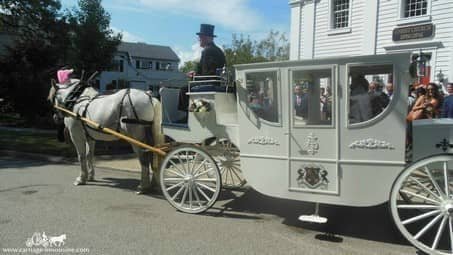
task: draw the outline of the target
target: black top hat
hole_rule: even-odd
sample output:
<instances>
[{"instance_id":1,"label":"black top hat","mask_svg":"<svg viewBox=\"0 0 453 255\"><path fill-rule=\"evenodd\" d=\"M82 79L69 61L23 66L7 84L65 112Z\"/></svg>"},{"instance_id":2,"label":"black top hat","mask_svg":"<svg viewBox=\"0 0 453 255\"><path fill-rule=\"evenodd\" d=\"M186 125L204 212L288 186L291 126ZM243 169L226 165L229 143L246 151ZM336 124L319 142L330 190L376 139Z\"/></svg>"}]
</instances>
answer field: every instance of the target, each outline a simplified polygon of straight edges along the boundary
<instances>
[{"instance_id":1,"label":"black top hat","mask_svg":"<svg viewBox=\"0 0 453 255\"><path fill-rule=\"evenodd\" d=\"M198 35L203 35L212 37L216 37L217 36L213 34L214 32L214 26L209 24L201 24L200 27L200 32L196 33Z\"/></svg>"}]
</instances>

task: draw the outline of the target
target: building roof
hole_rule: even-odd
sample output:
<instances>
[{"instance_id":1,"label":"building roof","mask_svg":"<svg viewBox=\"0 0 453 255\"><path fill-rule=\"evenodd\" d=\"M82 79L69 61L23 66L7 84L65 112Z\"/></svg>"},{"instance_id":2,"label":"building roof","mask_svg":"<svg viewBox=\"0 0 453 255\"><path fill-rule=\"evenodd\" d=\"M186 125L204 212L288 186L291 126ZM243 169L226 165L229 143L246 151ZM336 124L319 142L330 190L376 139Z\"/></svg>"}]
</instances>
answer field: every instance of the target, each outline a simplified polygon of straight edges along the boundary
<instances>
[{"instance_id":1,"label":"building roof","mask_svg":"<svg viewBox=\"0 0 453 255\"><path fill-rule=\"evenodd\" d=\"M135 57L167 60L178 61L179 63L180 59L176 54L170 47L166 46L154 45L143 43L121 42L118 47L118 51L123 52L127 52L130 56Z\"/></svg>"}]
</instances>

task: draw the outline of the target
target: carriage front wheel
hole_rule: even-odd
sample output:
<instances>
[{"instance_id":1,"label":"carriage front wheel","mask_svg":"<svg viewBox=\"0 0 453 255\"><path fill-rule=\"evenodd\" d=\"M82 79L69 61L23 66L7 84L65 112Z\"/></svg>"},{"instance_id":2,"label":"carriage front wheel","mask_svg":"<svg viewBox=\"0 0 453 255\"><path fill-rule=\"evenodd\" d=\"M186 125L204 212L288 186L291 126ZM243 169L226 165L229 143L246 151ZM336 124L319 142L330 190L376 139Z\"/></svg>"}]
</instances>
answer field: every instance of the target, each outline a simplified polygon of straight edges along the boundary
<instances>
[{"instance_id":1,"label":"carriage front wheel","mask_svg":"<svg viewBox=\"0 0 453 255\"><path fill-rule=\"evenodd\" d=\"M160 179L162 191L168 202L178 210L188 213L200 213L205 211L211 207L216 201L220 193L222 184L221 175L214 159L203 150L195 146L189 145L183 145L169 152L162 162L160 169Z\"/></svg>"},{"instance_id":2,"label":"carriage front wheel","mask_svg":"<svg viewBox=\"0 0 453 255\"><path fill-rule=\"evenodd\" d=\"M429 254L453 255L453 155L447 154L429 157L421 160L407 167L399 176L396 180L392 188L390 200L390 207L392 215L397 227L406 239L419 249Z\"/></svg>"}]
</instances>

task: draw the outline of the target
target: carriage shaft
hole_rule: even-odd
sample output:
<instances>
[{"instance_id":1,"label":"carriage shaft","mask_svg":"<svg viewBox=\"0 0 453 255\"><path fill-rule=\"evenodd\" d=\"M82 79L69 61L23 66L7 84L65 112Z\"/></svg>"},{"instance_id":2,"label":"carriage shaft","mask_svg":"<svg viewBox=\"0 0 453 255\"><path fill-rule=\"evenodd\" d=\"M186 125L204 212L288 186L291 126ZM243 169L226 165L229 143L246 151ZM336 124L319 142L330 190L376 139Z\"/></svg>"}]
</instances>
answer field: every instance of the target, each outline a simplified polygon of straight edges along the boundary
<instances>
[{"instance_id":1,"label":"carriage shaft","mask_svg":"<svg viewBox=\"0 0 453 255\"><path fill-rule=\"evenodd\" d=\"M109 128L103 127L100 124L93 121L87 118L81 116L71 111L57 105L54 105L55 108L71 116L72 117L77 118L86 123L92 127L99 130L103 132L114 136L118 138L140 147L148 150L161 156L165 156L166 152L159 148L157 148L141 142L137 140L125 135L115 131Z\"/></svg>"}]
</instances>

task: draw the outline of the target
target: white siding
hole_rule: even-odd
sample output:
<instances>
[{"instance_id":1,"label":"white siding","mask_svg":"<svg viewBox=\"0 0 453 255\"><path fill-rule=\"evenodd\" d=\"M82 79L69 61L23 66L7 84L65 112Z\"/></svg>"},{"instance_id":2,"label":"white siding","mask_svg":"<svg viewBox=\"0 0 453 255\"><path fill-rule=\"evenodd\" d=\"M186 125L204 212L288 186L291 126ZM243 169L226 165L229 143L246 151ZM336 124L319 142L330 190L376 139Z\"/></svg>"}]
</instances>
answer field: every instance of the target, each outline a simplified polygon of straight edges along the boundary
<instances>
[{"instance_id":1,"label":"white siding","mask_svg":"<svg viewBox=\"0 0 453 255\"><path fill-rule=\"evenodd\" d=\"M453 1L449 0L431 0L431 21L423 22L424 23L430 23L434 24L434 37L425 39L403 42L392 42L392 33L394 29L398 27L399 16L400 12L400 1L394 1L380 0L379 5L379 11L377 35L377 54L384 54L388 51L384 48L404 44L414 44L414 47L408 46L406 48L416 51L421 43L432 42L441 42L443 47L437 49L435 53L436 58L431 61L431 63L433 70L433 75L437 74L441 68L443 74L450 76L448 80L453 81L453 71L451 67L453 63L453 54L452 50L453 46ZM435 80L436 76L432 76L431 79ZM403 26L415 25L413 24L408 24Z\"/></svg>"},{"instance_id":2,"label":"white siding","mask_svg":"<svg viewBox=\"0 0 453 255\"><path fill-rule=\"evenodd\" d=\"M301 21L301 11L300 4L299 2L294 4L291 7L291 27L290 34L290 60L298 60L300 55L299 53L301 49L300 50L301 36L301 28L302 30Z\"/></svg>"},{"instance_id":3,"label":"white siding","mask_svg":"<svg viewBox=\"0 0 453 255\"><path fill-rule=\"evenodd\" d=\"M452 69L453 61L453 1L449 0L440 0L432 2L432 20L435 25L435 34L434 41L442 41L444 48L440 48L437 52L436 67L435 71L436 73L441 69L444 74L448 74L449 81L453 81L453 67Z\"/></svg>"},{"instance_id":4,"label":"white siding","mask_svg":"<svg viewBox=\"0 0 453 255\"><path fill-rule=\"evenodd\" d=\"M301 27L300 25L301 29L300 35L303 35L305 30L307 29L306 26L306 24L304 22L304 18L306 15L306 9L304 8L302 8L301 13L301 21L300 19ZM300 52L304 52L303 51L306 41L304 36L300 36L300 42L299 46L300 46L298 57L301 58L301 56Z\"/></svg>"},{"instance_id":5,"label":"white siding","mask_svg":"<svg viewBox=\"0 0 453 255\"><path fill-rule=\"evenodd\" d=\"M351 32L340 34L333 34L329 35L330 28L329 19L330 12L329 9L329 0L322 0L317 2L316 11L314 54L315 58L319 58L337 56L361 55L361 48L363 40L363 29L364 14L362 10L364 7L364 0L351 0L352 6L350 16L351 14Z\"/></svg>"}]
</instances>

